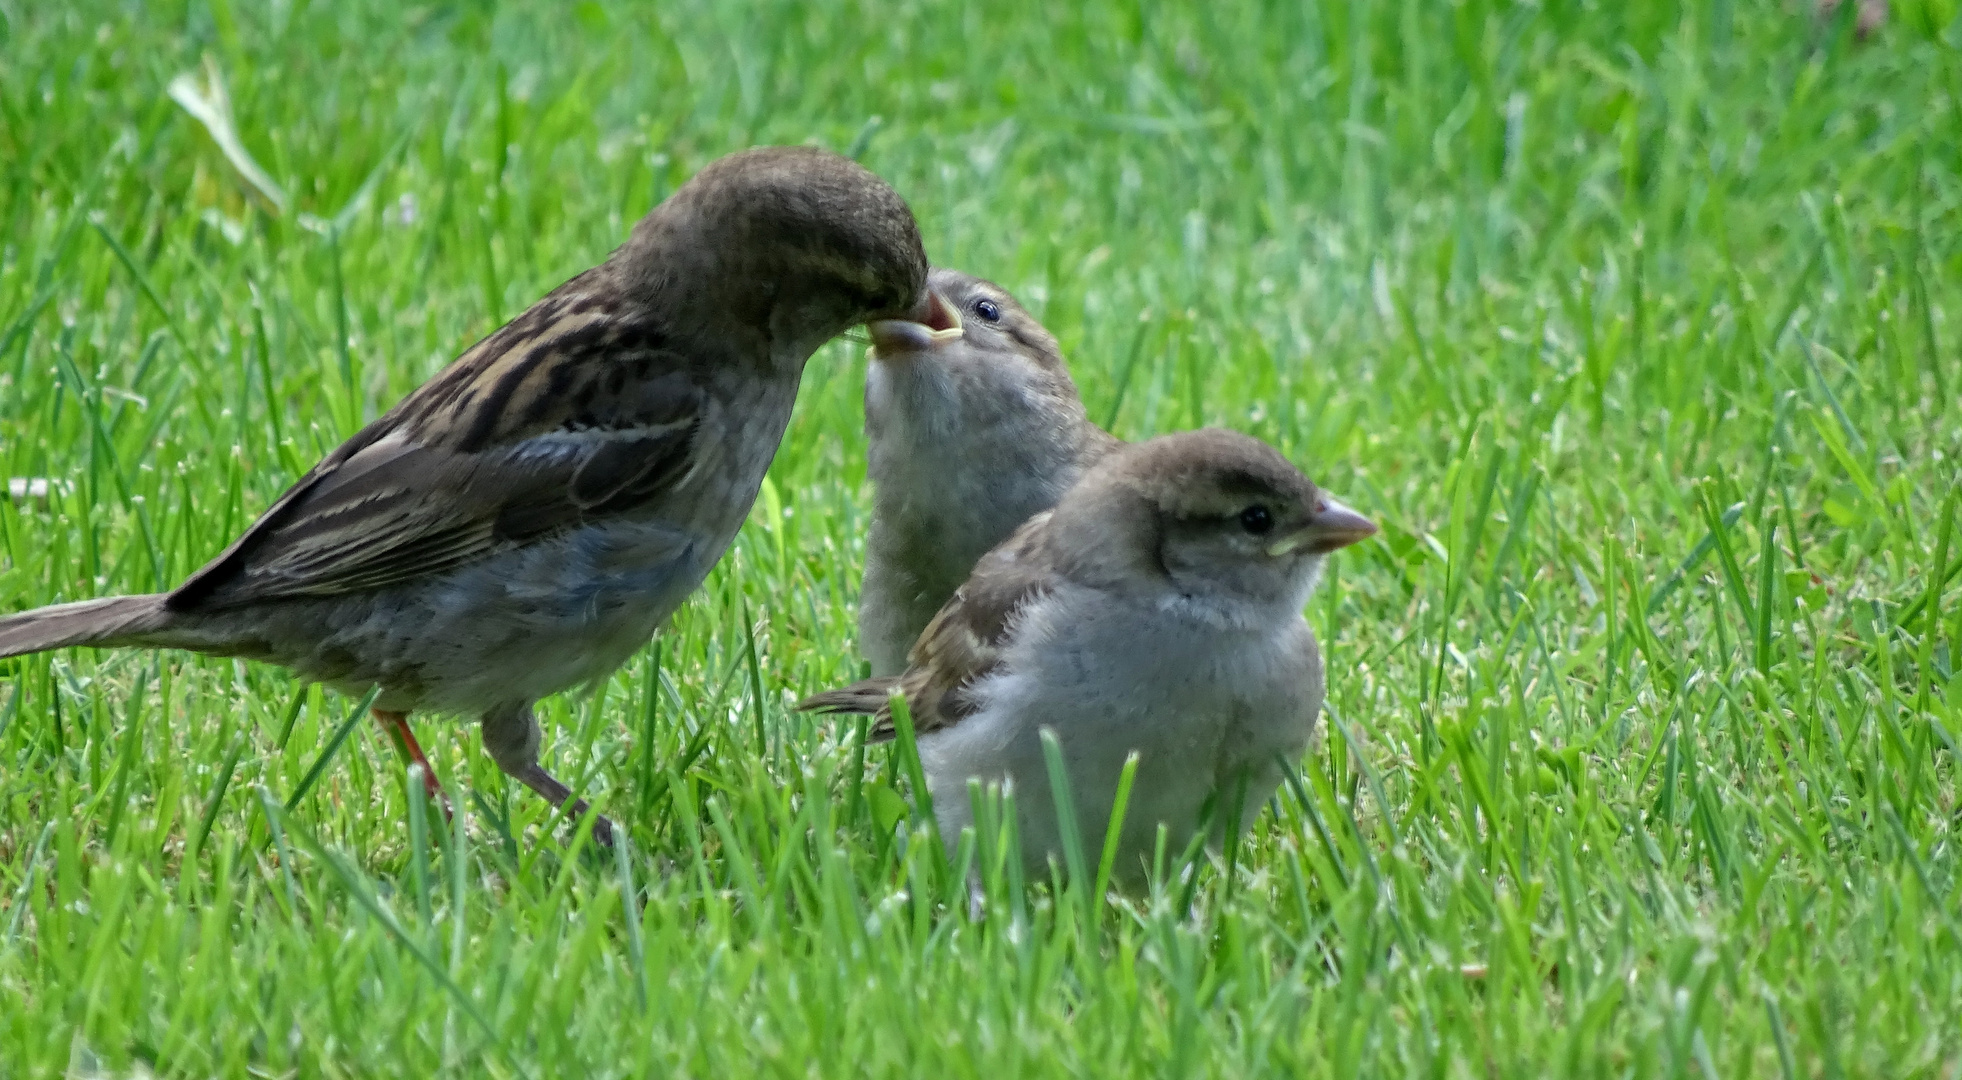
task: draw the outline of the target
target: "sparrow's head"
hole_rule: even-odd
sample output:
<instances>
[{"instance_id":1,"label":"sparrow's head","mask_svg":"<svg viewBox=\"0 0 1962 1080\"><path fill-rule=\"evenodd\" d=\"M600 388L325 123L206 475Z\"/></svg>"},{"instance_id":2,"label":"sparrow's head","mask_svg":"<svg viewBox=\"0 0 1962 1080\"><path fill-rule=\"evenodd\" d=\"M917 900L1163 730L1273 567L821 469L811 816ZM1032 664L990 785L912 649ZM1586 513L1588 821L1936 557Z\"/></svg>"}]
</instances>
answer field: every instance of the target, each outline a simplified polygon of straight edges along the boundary
<instances>
[{"instance_id":1,"label":"sparrow's head","mask_svg":"<svg viewBox=\"0 0 1962 1080\"><path fill-rule=\"evenodd\" d=\"M1312 589L1325 554L1374 535L1377 526L1322 491L1276 450L1257 439L1216 428L1164 436L1128 447L1106 458L1065 495L1050 523L1055 535L1076 534L1086 556L1084 569L1101 568L1113 585L1131 581L1230 618L1233 610L1260 611L1276 604L1297 611Z\"/></svg>"},{"instance_id":2,"label":"sparrow's head","mask_svg":"<svg viewBox=\"0 0 1962 1080\"><path fill-rule=\"evenodd\" d=\"M898 318L871 321L867 326L873 345L871 357L877 368L874 385L884 378L915 388L914 408L932 408L935 399L956 399L965 423L983 420L1012 421L1016 412L1035 412L1054 419L1059 411L1081 420L1081 401L1055 337L1006 290L992 282L952 269L936 268L929 273L926 319Z\"/></svg>"},{"instance_id":3,"label":"sparrow's head","mask_svg":"<svg viewBox=\"0 0 1962 1080\"><path fill-rule=\"evenodd\" d=\"M616 258L624 274L719 321L726 320L797 340L814 338L813 347L851 325L886 317L912 318L929 323L946 320L926 291L927 260L914 218L904 200L885 181L848 158L814 147L762 147L729 155L709 164L645 217Z\"/></svg>"},{"instance_id":4,"label":"sparrow's head","mask_svg":"<svg viewBox=\"0 0 1962 1080\"><path fill-rule=\"evenodd\" d=\"M1055 338L1007 290L990 281L948 268L933 268L928 275L928 287L938 300L929 304L932 323L905 318L879 319L868 324L874 359L891 365L1007 363L1066 374L1066 366Z\"/></svg>"}]
</instances>

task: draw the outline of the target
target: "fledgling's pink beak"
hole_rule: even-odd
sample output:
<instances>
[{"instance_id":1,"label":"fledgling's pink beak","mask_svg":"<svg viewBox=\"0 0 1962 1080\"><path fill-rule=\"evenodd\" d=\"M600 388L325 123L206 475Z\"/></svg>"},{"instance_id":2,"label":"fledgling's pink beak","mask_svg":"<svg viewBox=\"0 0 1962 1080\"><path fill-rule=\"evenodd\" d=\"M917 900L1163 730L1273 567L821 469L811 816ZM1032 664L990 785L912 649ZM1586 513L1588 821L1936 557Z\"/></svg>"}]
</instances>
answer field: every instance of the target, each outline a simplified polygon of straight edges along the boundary
<instances>
[{"instance_id":1,"label":"fledgling's pink beak","mask_svg":"<svg viewBox=\"0 0 1962 1080\"><path fill-rule=\"evenodd\" d=\"M918 352L961 339L964 332L959 310L936 291L928 290L920 304L904 318L876 320L866 324L873 343L875 358L887 359Z\"/></svg>"},{"instance_id":2,"label":"fledgling's pink beak","mask_svg":"<svg viewBox=\"0 0 1962 1080\"><path fill-rule=\"evenodd\" d=\"M1313 554L1324 554L1363 540L1379 531L1376 525L1352 509L1335 500L1324 497L1308 520L1303 526L1268 546L1267 551L1270 556L1280 556L1298 550Z\"/></svg>"}]
</instances>

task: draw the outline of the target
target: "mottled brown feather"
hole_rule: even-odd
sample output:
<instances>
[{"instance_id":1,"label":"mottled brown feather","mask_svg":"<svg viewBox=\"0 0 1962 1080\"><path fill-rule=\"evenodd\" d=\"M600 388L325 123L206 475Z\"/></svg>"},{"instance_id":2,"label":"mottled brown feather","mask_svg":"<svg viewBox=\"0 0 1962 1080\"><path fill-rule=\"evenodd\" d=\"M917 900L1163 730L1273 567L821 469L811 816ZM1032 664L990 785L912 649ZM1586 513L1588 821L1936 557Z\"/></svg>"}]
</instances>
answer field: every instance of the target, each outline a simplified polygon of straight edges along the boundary
<instances>
[{"instance_id":1,"label":"mottled brown feather","mask_svg":"<svg viewBox=\"0 0 1962 1080\"><path fill-rule=\"evenodd\" d=\"M917 734L948 728L976 712L980 704L970 692L974 685L999 667L1018 613L1055 588L1058 579L1043 550L1043 528L1051 515L1047 511L1026 521L1010 538L984 556L973 574L932 620L912 650L908 670L901 676L870 679L805 699L796 706L805 711L863 713L876 717L867 734L874 741L885 741L895 736L888 696L895 687L905 694Z\"/></svg>"},{"instance_id":2,"label":"mottled brown feather","mask_svg":"<svg viewBox=\"0 0 1962 1080\"><path fill-rule=\"evenodd\" d=\"M694 363L664 347L660 330L620 313L582 289L583 274L483 341L310 471L230 547L168 597L172 611L211 610L268 600L328 596L386 587L448 569L558 531L623 516L655 503L686 473L704 401Z\"/></svg>"}]
</instances>

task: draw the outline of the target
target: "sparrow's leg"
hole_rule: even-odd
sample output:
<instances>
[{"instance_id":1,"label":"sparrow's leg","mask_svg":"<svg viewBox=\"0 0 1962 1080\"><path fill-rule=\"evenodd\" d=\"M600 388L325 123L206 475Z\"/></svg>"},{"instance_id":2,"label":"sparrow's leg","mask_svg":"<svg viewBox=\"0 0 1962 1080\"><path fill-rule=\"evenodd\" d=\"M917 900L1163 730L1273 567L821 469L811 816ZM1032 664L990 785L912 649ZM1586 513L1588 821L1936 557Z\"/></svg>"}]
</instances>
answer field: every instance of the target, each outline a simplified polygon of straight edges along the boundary
<instances>
[{"instance_id":1,"label":"sparrow's leg","mask_svg":"<svg viewBox=\"0 0 1962 1080\"><path fill-rule=\"evenodd\" d=\"M530 706L523 705L516 708L491 712L482 717L482 735L485 749L504 773L535 791L557 807L563 807L570 798L569 816L576 820L586 814L589 808L585 800L573 797L571 790L541 767L537 760L542 734ZM604 815L595 815L592 833L594 840L606 847L612 846L613 825Z\"/></svg>"},{"instance_id":2,"label":"sparrow's leg","mask_svg":"<svg viewBox=\"0 0 1962 1080\"><path fill-rule=\"evenodd\" d=\"M407 713L382 710L378 708L372 710L373 715L386 731L400 756L408 763L421 766L423 783L427 796L441 808L446 821L451 820L452 810L446 794L407 722Z\"/></svg>"}]
</instances>

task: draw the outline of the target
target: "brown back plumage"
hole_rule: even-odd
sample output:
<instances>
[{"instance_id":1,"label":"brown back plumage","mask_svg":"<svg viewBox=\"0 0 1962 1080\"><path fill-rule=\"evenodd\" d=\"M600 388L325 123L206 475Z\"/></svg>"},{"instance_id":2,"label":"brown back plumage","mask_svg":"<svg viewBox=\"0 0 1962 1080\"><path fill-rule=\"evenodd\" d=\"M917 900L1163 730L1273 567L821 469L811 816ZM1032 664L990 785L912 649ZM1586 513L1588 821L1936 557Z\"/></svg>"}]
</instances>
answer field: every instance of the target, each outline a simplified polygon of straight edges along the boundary
<instances>
[{"instance_id":1,"label":"brown back plumage","mask_svg":"<svg viewBox=\"0 0 1962 1080\"><path fill-rule=\"evenodd\" d=\"M980 561L974 573L935 616L912 649L908 670L902 675L865 679L848 687L811 696L796 705L801 711L860 713L876 717L868 735L876 741L893 737L889 696L896 688L904 693L917 731L922 733L950 726L973 713L978 707L968 690L999 665L1018 611L1053 588L1054 580L1041 549L1049 511L1033 517Z\"/></svg>"},{"instance_id":2,"label":"brown back plumage","mask_svg":"<svg viewBox=\"0 0 1962 1080\"><path fill-rule=\"evenodd\" d=\"M171 611L211 611L263 602L376 590L437 574L550 534L654 504L690 466L710 370L765 365L787 311L794 326L812 323L827 338L870 313L913 305L926 285L927 261L909 209L884 181L844 157L810 147L765 147L730 155L709 165L646 216L604 264L577 276L489 335L310 470L229 547L168 596ZM521 452L527 442L607 432L577 455Z\"/></svg>"}]
</instances>

